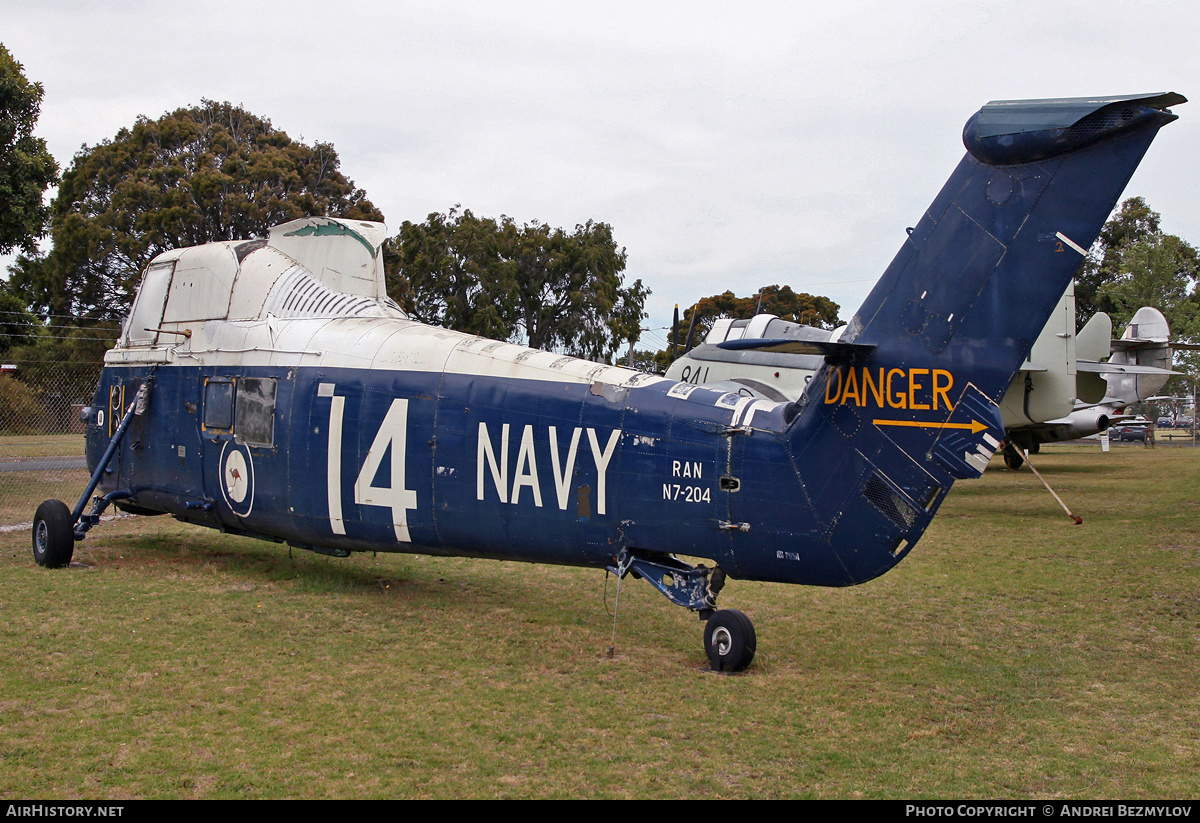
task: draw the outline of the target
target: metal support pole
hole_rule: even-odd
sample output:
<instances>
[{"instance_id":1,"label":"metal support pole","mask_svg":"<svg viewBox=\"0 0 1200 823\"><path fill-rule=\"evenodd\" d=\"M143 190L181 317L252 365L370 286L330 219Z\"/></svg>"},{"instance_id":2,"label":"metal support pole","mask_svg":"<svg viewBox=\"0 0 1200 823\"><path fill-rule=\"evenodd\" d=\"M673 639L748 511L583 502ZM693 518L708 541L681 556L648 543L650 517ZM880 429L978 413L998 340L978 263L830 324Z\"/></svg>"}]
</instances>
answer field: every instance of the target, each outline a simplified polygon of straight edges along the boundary
<instances>
[{"instance_id":1,"label":"metal support pole","mask_svg":"<svg viewBox=\"0 0 1200 823\"><path fill-rule=\"evenodd\" d=\"M137 402L136 398L130 404L97 467L93 473L86 488L72 512L72 526L78 522L88 501L98 485L103 474L115 453L134 415Z\"/></svg>"}]
</instances>

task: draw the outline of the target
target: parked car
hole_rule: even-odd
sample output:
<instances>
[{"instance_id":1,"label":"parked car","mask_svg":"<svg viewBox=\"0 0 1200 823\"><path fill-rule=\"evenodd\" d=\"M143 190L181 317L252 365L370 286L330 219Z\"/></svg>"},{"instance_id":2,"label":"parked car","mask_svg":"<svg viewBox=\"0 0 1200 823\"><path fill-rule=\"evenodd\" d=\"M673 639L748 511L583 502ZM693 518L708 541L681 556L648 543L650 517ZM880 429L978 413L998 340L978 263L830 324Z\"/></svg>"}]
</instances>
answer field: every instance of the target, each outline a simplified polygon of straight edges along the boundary
<instances>
[{"instance_id":1,"label":"parked car","mask_svg":"<svg viewBox=\"0 0 1200 823\"><path fill-rule=\"evenodd\" d=\"M1174 428L1175 423L1172 417L1166 416L1158 418L1155 424L1157 428Z\"/></svg>"},{"instance_id":2,"label":"parked car","mask_svg":"<svg viewBox=\"0 0 1200 823\"><path fill-rule=\"evenodd\" d=\"M1147 429L1145 425L1137 425L1127 424L1111 427L1109 430L1110 439L1114 441L1145 441L1147 436Z\"/></svg>"}]
</instances>

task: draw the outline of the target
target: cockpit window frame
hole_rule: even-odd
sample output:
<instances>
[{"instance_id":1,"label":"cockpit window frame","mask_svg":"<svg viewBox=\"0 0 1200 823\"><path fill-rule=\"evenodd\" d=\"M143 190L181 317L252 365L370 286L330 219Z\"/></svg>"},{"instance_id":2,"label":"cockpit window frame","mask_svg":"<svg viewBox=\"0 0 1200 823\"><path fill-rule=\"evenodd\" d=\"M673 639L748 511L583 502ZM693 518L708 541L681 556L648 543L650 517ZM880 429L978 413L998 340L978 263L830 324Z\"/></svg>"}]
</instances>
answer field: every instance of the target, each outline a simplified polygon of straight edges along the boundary
<instances>
[{"instance_id":1,"label":"cockpit window frame","mask_svg":"<svg viewBox=\"0 0 1200 823\"><path fill-rule=\"evenodd\" d=\"M131 347L154 346L158 344L159 333L177 261L169 261L164 263L152 264L147 267L138 290L136 299L127 318L124 331L125 345Z\"/></svg>"},{"instance_id":2,"label":"cockpit window frame","mask_svg":"<svg viewBox=\"0 0 1200 823\"><path fill-rule=\"evenodd\" d=\"M218 433L231 434L234 429L236 406L236 396L237 378L233 377L218 376L206 378L204 386L204 402L201 426L202 431L209 433Z\"/></svg>"},{"instance_id":3,"label":"cockpit window frame","mask_svg":"<svg viewBox=\"0 0 1200 823\"><path fill-rule=\"evenodd\" d=\"M274 427L278 382L276 377L243 377L237 381L236 392L234 432L237 441L246 445L269 448L274 446Z\"/></svg>"}]
</instances>

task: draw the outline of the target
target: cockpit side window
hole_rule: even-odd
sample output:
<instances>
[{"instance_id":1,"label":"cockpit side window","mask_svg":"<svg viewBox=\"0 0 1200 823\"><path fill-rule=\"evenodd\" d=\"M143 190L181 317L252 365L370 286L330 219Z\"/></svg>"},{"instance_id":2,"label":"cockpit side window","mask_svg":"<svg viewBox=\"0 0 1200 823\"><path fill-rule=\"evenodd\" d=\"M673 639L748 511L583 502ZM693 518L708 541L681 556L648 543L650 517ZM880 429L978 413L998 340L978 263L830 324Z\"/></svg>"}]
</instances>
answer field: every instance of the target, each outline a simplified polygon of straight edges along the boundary
<instances>
[{"instance_id":1,"label":"cockpit side window","mask_svg":"<svg viewBox=\"0 0 1200 823\"><path fill-rule=\"evenodd\" d=\"M162 324L164 307L175 265L174 261L163 264L153 265L148 268L140 285L135 303L128 318L125 331L129 345L154 345L158 338L158 329Z\"/></svg>"},{"instance_id":2,"label":"cockpit side window","mask_svg":"<svg viewBox=\"0 0 1200 823\"><path fill-rule=\"evenodd\" d=\"M210 378L205 383L203 425L206 431L232 431L234 422L234 396L235 382L233 378Z\"/></svg>"},{"instance_id":3,"label":"cockpit side window","mask_svg":"<svg viewBox=\"0 0 1200 823\"><path fill-rule=\"evenodd\" d=\"M243 377L237 382L236 419L236 434L239 441L248 445L269 447L273 445L273 436L277 382L275 378L257 378Z\"/></svg>"}]
</instances>

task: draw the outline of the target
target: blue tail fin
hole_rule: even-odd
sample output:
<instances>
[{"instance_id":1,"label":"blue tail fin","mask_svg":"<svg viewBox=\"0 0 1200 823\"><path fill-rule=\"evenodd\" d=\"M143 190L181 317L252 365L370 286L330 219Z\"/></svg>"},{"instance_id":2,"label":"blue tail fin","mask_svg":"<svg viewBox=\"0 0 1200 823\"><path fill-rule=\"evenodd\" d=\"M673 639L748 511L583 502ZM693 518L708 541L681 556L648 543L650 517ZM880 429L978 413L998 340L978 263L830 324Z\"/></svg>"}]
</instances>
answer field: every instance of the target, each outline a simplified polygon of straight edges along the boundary
<instances>
[{"instance_id":1,"label":"blue tail fin","mask_svg":"<svg viewBox=\"0 0 1200 823\"><path fill-rule=\"evenodd\" d=\"M1160 127L1177 118L1165 108L1186 101L1178 95L989 103L968 121L963 137L968 152L840 338L860 345L861 354L831 355L807 387L793 431L794 466L808 488L821 490L809 501L840 566L827 568L820 582L846 585L876 576L896 563L921 534L955 478L979 477L1003 436L997 405ZM854 457L835 461L847 483L821 482L835 454L849 445Z\"/></svg>"},{"instance_id":2,"label":"blue tail fin","mask_svg":"<svg viewBox=\"0 0 1200 823\"><path fill-rule=\"evenodd\" d=\"M1185 101L1180 95L1127 98L993 102L972 117L963 131L968 152L853 319L841 341L883 345L898 359L953 370L997 401L1036 338L1160 127L1177 118L1162 108Z\"/></svg>"}]
</instances>

